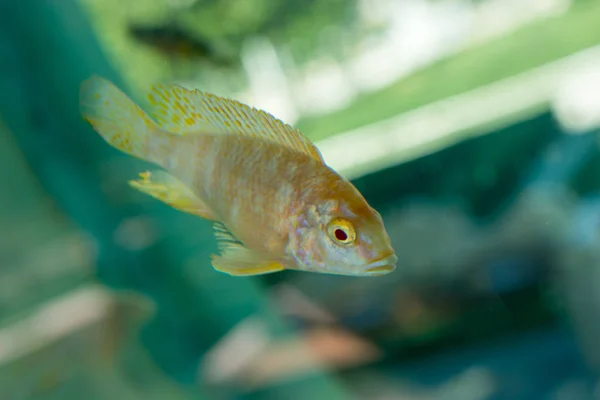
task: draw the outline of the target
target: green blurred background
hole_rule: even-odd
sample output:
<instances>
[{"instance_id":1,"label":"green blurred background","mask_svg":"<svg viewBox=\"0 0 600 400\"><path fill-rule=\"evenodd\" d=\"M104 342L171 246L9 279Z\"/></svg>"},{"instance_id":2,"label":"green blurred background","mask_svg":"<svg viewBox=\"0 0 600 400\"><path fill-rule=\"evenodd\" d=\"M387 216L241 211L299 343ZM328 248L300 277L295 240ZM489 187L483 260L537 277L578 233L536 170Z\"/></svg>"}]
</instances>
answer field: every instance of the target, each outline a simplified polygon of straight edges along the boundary
<instances>
[{"instance_id":1,"label":"green blurred background","mask_svg":"<svg viewBox=\"0 0 600 400\"><path fill-rule=\"evenodd\" d=\"M0 203L0 399L458 399L595 399L600 365L600 156L597 136L600 125L600 1L591 0L31 0L0 1ZM375 279L320 275L290 271L258 277L236 278L213 271L208 258L216 249L210 223L172 209L130 189L126 182L148 166L108 147L81 118L78 107L79 84L93 74L105 76L141 102L152 83L172 82L244 101L296 126L317 143L327 162L354 182L370 203L382 213L400 261L395 273Z\"/></svg>"}]
</instances>

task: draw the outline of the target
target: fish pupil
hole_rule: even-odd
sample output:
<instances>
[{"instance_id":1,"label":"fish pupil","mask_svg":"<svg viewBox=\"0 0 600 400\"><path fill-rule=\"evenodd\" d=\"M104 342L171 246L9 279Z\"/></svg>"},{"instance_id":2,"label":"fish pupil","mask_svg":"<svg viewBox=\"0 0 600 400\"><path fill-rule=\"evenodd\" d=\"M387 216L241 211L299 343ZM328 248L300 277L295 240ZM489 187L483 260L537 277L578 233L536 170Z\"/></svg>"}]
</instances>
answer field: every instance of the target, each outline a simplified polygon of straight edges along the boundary
<instances>
[{"instance_id":1,"label":"fish pupil","mask_svg":"<svg viewBox=\"0 0 600 400\"><path fill-rule=\"evenodd\" d=\"M346 232L341 229L336 229L334 233L337 240L342 241L346 241L348 238L348 236Z\"/></svg>"}]
</instances>

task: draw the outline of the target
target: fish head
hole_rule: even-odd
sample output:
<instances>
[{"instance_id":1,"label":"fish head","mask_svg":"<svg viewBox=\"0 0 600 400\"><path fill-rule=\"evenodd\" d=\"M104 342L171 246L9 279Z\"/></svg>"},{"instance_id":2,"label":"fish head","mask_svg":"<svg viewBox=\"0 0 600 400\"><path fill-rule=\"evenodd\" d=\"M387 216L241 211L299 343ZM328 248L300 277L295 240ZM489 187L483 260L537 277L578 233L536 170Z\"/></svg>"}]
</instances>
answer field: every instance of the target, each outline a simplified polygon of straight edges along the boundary
<instances>
[{"instance_id":1,"label":"fish head","mask_svg":"<svg viewBox=\"0 0 600 400\"><path fill-rule=\"evenodd\" d=\"M353 276L377 276L386 274L395 270L397 257L392 246L381 215L365 202L356 206L342 200L330 200L310 208L302 215L290 240L290 246L293 256L298 263L297 269L314 272Z\"/></svg>"}]
</instances>

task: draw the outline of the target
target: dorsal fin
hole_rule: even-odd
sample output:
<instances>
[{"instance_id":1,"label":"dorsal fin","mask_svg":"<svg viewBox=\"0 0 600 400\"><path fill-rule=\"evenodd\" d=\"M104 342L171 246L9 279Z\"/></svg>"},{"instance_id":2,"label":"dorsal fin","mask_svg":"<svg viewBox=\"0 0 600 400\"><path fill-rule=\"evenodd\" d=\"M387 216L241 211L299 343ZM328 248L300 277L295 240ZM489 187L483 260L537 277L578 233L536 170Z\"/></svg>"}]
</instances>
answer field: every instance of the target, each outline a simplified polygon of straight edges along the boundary
<instances>
[{"instance_id":1,"label":"dorsal fin","mask_svg":"<svg viewBox=\"0 0 600 400\"><path fill-rule=\"evenodd\" d=\"M178 85L168 85L160 84L154 86L148 97L156 112L152 114L163 128L171 132L179 134L200 134L204 133L217 134L238 134L271 141L308 155L324 164L321 153L316 147L303 133L262 110L259 110L234 100L224 98L197 90L189 90Z\"/></svg>"}]
</instances>

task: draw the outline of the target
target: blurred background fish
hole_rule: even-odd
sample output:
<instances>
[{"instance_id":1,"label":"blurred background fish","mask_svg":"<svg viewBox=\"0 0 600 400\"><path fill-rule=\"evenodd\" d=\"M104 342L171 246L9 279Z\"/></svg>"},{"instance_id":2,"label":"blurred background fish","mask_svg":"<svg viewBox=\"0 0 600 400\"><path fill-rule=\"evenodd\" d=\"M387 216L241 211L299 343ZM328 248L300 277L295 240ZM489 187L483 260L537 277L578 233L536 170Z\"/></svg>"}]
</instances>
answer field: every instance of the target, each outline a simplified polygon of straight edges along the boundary
<instances>
[{"instance_id":1,"label":"blurred background fish","mask_svg":"<svg viewBox=\"0 0 600 400\"><path fill-rule=\"evenodd\" d=\"M173 61L178 59L187 60L194 60L209 63L219 67L230 67L234 65L235 59L224 54L224 50L217 50L216 45L209 42L209 40L198 35L187 31L173 23L160 25L144 25L135 23L131 23L128 28L129 34L139 42L151 47L162 53Z\"/></svg>"}]
</instances>

